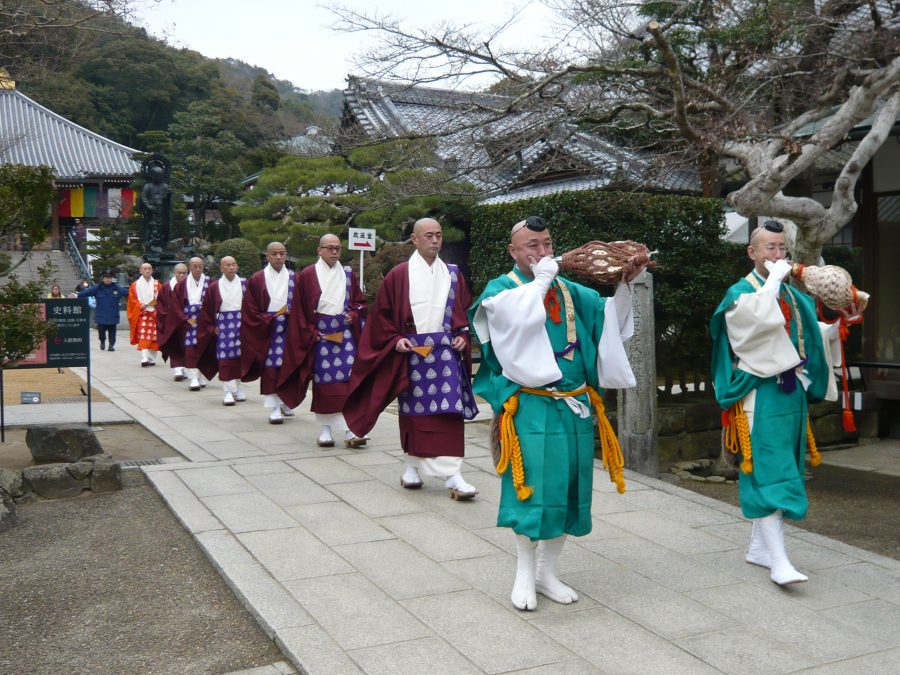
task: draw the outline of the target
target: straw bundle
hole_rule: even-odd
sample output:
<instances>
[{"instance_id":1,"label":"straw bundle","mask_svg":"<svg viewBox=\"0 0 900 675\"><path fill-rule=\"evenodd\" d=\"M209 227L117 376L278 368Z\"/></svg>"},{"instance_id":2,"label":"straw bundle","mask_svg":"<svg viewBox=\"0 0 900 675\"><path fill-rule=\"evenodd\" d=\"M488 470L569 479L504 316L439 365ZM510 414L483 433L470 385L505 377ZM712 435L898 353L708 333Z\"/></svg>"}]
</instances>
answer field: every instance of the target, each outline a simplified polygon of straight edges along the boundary
<instances>
[{"instance_id":1,"label":"straw bundle","mask_svg":"<svg viewBox=\"0 0 900 675\"><path fill-rule=\"evenodd\" d=\"M630 240L610 242L593 241L566 253L558 259L561 268L565 273L603 284L614 284L622 279L629 280L643 268L652 268L657 265L650 258L651 253L645 245Z\"/></svg>"}]
</instances>

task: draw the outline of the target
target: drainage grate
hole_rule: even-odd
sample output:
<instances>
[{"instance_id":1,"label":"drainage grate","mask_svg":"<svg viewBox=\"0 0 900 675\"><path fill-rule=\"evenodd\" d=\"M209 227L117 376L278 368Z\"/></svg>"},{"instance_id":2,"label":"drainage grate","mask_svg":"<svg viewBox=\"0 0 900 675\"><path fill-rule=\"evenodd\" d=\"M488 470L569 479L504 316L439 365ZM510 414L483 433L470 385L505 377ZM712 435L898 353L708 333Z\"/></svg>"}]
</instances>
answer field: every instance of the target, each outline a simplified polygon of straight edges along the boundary
<instances>
[{"instance_id":1,"label":"drainage grate","mask_svg":"<svg viewBox=\"0 0 900 675\"><path fill-rule=\"evenodd\" d=\"M48 404L71 403L86 403L87 399L86 396L74 396L70 397L64 397L48 398L43 401Z\"/></svg>"},{"instance_id":2,"label":"drainage grate","mask_svg":"<svg viewBox=\"0 0 900 675\"><path fill-rule=\"evenodd\" d=\"M136 468L141 466L154 465L159 465L164 463L161 458L154 458L150 459L143 459L122 461L118 463L122 469L127 469Z\"/></svg>"}]
</instances>

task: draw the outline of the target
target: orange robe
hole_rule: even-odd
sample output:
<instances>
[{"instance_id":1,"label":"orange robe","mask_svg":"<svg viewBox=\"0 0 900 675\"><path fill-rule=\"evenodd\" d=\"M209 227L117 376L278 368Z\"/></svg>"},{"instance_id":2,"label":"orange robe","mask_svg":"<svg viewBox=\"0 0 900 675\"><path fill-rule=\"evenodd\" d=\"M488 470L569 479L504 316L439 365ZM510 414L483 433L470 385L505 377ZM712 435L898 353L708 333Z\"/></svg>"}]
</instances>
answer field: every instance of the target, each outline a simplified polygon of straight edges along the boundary
<instances>
[{"instance_id":1,"label":"orange robe","mask_svg":"<svg viewBox=\"0 0 900 675\"><path fill-rule=\"evenodd\" d=\"M130 342L140 350L146 349L158 351L156 311L142 310L140 302L137 300L136 281L130 285L127 306L127 315L130 326ZM155 289L154 298L158 297L162 285L156 279L154 285Z\"/></svg>"}]
</instances>

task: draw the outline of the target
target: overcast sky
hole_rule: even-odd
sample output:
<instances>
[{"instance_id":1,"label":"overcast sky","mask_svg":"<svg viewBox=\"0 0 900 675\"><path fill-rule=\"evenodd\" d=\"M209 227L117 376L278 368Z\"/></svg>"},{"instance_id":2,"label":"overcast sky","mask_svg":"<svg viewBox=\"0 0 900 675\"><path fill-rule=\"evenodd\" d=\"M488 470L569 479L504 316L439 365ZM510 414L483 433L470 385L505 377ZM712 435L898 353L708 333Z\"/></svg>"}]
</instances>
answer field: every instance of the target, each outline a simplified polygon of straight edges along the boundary
<instances>
[{"instance_id":1,"label":"overcast sky","mask_svg":"<svg viewBox=\"0 0 900 675\"><path fill-rule=\"evenodd\" d=\"M352 57L373 40L364 34L340 34L329 29L337 18L316 0L161 0L139 4L137 21L152 34L165 39L173 46L193 49L211 58L232 57L266 69L280 79L290 80L298 87L309 90L344 89L346 75L352 71ZM510 39L534 39L546 33L548 10L538 2L525 0L454 0L442 3L425 0L381 0L365 2L358 0L342 0L343 5L368 11L373 8L403 19L403 28L426 28L446 19L459 23L499 24L518 8L522 10L516 25L509 32Z\"/></svg>"}]
</instances>

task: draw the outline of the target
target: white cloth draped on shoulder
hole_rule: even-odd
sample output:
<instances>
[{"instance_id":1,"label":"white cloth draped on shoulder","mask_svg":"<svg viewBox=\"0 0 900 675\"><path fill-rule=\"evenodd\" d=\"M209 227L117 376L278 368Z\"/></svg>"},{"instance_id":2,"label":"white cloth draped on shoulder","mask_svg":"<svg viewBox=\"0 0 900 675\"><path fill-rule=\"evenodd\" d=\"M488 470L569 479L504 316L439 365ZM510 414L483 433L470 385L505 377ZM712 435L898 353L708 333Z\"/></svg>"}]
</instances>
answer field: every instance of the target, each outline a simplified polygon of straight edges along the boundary
<instances>
[{"instance_id":1,"label":"white cloth draped on shoulder","mask_svg":"<svg viewBox=\"0 0 900 675\"><path fill-rule=\"evenodd\" d=\"M317 308L317 313L333 316L343 313L346 299L346 273L341 263L336 263L332 268L319 257L315 265L316 275L321 290L321 294Z\"/></svg>"},{"instance_id":2,"label":"white cloth draped on shoulder","mask_svg":"<svg viewBox=\"0 0 900 675\"><path fill-rule=\"evenodd\" d=\"M734 306L725 313L725 318L728 338L733 351L738 359L737 368L762 378L772 377L797 366L801 363L801 358L784 329L785 319L778 302L776 292L766 289L761 289L754 293L747 293L740 295Z\"/></svg>"},{"instance_id":3,"label":"white cloth draped on shoulder","mask_svg":"<svg viewBox=\"0 0 900 675\"><path fill-rule=\"evenodd\" d=\"M141 276L136 280L136 295L138 300L141 305L146 305L155 299L157 294L156 287L156 280L152 278L148 280ZM147 307L146 311L154 311L154 307Z\"/></svg>"},{"instance_id":4,"label":"white cloth draped on shoulder","mask_svg":"<svg viewBox=\"0 0 900 675\"><path fill-rule=\"evenodd\" d=\"M240 277L236 275L230 282L224 275L219 279L218 284L219 291L221 298L221 303L220 312L233 311L241 311L243 290Z\"/></svg>"},{"instance_id":5,"label":"white cloth draped on shoulder","mask_svg":"<svg viewBox=\"0 0 900 675\"><path fill-rule=\"evenodd\" d=\"M501 366L504 377L525 387L540 387L561 380L562 374L556 362L556 357L545 328L546 314L542 289L537 284L526 283L515 288L506 290L483 301L476 312L473 323L476 334L482 343L489 343ZM621 283L614 297L606 302L603 329L598 347L598 372L600 386L608 388L627 388L635 386L636 382L622 342L633 335L633 319L631 309L631 293L627 284Z\"/></svg>"},{"instance_id":6,"label":"white cloth draped on shoulder","mask_svg":"<svg viewBox=\"0 0 900 675\"><path fill-rule=\"evenodd\" d=\"M207 278L206 275L201 274L199 280L196 280L192 275L188 275L187 280L187 299L189 304L194 305L200 304L202 300L202 292L204 284Z\"/></svg>"},{"instance_id":7,"label":"white cloth draped on shoulder","mask_svg":"<svg viewBox=\"0 0 900 675\"><path fill-rule=\"evenodd\" d=\"M272 312L276 312L285 307L287 303L289 279L289 270L284 265L278 273L268 264L264 269L264 276L266 283L266 287L270 300L267 311Z\"/></svg>"},{"instance_id":8,"label":"white cloth draped on shoulder","mask_svg":"<svg viewBox=\"0 0 900 675\"><path fill-rule=\"evenodd\" d=\"M417 333L432 333L442 331L448 295L451 284L449 271L445 263L438 256L432 265L428 264L416 250L411 256L408 264L409 286L409 299Z\"/></svg>"}]
</instances>

